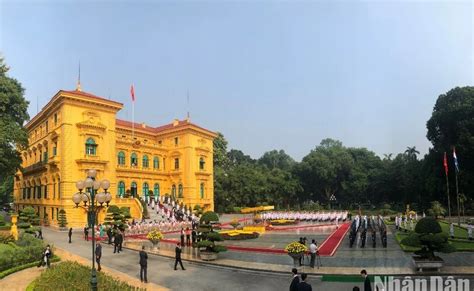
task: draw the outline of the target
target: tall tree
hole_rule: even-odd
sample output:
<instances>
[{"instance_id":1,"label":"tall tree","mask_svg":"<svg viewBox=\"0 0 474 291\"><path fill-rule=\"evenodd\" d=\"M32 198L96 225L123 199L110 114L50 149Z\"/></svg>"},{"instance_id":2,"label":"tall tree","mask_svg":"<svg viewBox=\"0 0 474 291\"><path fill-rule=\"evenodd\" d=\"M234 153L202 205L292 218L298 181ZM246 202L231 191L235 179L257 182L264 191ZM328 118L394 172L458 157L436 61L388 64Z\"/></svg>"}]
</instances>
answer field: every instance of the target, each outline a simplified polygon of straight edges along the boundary
<instances>
[{"instance_id":1,"label":"tall tree","mask_svg":"<svg viewBox=\"0 0 474 291\"><path fill-rule=\"evenodd\" d=\"M18 150L26 147L28 143L28 136L26 131L23 127L25 121L29 119L27 111L28 103L23 96L24 90L19 82L15 79L8 76L7 73L9 69L5 63L3 58L0 57L0 145L0 173L5 176L14 174L21 165L21 156Z\"/></svg>"},{"instance_id":2,"label":"tall tree","mask_svg":"<svg viewBox=\"0 0 474 291\"><path fill-rule=\"evenodd\" d=\"M467 197L474 198L474 192L474 112L474 87L457 87L444 94L440 95L437 100L431 117L427 123L427 138L431 141L436 158L434 162L441 164L444 151L448 152L450 157L449 162L450 173L454 172L452 156L452 151L455 146L461 170L459 173L459 186L460 192L464 192ZM454 180L449 185L455 185Z\"/></svg>"},{"instance_id":3,"label":"tall tree","mask_svg":"<svg viewBox=\"0 0 474 291\"><path fill-rule=\"evenodd\" d=\"M263 155L258 161L258 163L265 166L270 169L278 168L280 169L291 170L291 169L295 163L295 161L287 154L286 154L284 150L271 150L273 151L265 152Z\"/></svg>"},{"instance_id":4,"label":"tall tree","mask_svg":"<svg viewBox=\"0 0 474 291\"><path fill-rule=\"evenodd\" d=\"M340 141L329 139L324 139L320 144L306 156L303 159L299 166L298 171L302 184L310 199L313 198L316 200L329 201L330 197L343 190L343 183L347 180L353 166L353 160L347 149L343 147ZM337 197L338 200L343 197Z\"/></svg>"}]
</instances>

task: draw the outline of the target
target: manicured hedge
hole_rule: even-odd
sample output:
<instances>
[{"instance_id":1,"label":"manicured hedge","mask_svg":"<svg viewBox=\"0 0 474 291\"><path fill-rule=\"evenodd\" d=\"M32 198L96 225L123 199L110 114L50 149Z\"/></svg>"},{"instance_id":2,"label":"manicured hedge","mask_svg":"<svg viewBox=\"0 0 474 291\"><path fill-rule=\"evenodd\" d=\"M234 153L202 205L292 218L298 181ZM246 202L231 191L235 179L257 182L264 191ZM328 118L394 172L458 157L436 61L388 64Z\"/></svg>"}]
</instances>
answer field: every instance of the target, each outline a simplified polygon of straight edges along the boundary
<instances>
[{"instance_id":1,"label":"manicured hedge","mask_svg":"<svg viewBox=\"0 0 474 291\"><path fill-rule=\"evenodd\" d=\"M23 234L18 241L14 243L10 242L9 244L2 244L2 247L0 249L0 272L4 271L11 268L21 265L27 264L33 262L38 262L42 257L42 253L44 250L44 245L43 241L35 238L31 235L27 234Z\"/></svg>"},{"instance_id":2,"label":"manicured hedge","mask_svg":"<svg viewBox=\"0 0 474 291\"><path fill-rule=\"evenodd\" d=\"M90 281L91 269L76 262L66 261L53 266L44 272L28 286L27 290L39 291L62 290L90 290ZM98 290L131 290L135 291L142 290L147 290L143 288L138 288L130 285L125 282L116 279L101 272L97 272Z\"/></svg>"},{"instance_id":3,"label":"manicured hedge","mask_svg":"<svg viewBox=\"0 0 474 291\"><path fill-rule=\"evenodd\" d=\"M15 273L24 269L30 268L31 267L35 267L38 265L39 261L35 261L35 262L28 263L23 265L17 266L14 267L0 272L0 279L2 279L7 276L11 274ZM61 261L60 260L60 258L56 256L55 256L49 261L52 263Z\"/></svg>"}]
</instances>

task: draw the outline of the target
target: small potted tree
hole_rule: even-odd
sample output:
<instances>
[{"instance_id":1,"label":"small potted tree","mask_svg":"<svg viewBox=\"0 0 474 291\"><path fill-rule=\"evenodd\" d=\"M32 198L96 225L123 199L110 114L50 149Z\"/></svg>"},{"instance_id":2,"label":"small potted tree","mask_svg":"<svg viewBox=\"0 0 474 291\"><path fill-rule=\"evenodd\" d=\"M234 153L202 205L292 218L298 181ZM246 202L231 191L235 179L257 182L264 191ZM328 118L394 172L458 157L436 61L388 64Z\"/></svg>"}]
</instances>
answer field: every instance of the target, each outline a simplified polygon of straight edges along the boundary
<instances>
[{"instance_id":1,"label":"small potted tree","mask_svg":"<svg viewBox=\"0 0 474 291\"><path fill-rule=\"evenodd\" d=\"M208 211L201 216L200 222L200 226L198 230L199 235L198 239L200 240L197 244L199 251L200 258L205 261L216 260L218 252L226 251L227 249L224 245L216 245L215 241L224 241L220 234L214 231L213 227L213 223L217 223L219 220L218 216L215 212Z\"/></svg>"},{"instance_id":2,"label":"small potted tree","mask_svg":"<svg viewBox=\"0 0 474 291\"><path fill-rule=\"evenodd\" d=\"M424 217L416 224L415 231L405 238L401 243L409 246L420 247L421 250L415 251L415 256L413 256L413 260L416 267L420 272L425 268L432 268L440 270L444 263L443 259L435 255L435 252L441 252L446 253L454 251L454 248L448 244L448 238L447 234L443 233L441 227L436 219L432 217Z\"/></svg>"},{"instance_id":3,"label":"small potted tree","mask_svg":"<svg viewBox=\"0 0 474 291\"><path fill-rule=\"evenodd\" d=\"M68 229L66 227L67 223L68 225L67 220L66 213L64 209L61 209L58 214L58 222L59 228L60 230L64 230Z\"/></svg>"}]
</instances>

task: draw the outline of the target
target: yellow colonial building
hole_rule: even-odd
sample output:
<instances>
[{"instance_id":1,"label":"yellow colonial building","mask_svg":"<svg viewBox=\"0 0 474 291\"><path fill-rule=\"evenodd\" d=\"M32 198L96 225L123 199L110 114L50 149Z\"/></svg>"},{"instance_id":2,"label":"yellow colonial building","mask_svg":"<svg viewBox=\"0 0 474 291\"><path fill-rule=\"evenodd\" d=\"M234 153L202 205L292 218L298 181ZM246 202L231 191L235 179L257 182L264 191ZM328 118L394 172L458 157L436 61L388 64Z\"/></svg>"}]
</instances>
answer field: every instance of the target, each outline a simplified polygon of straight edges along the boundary
<instances>
[{"instance_id":1,"label":"yellow colonial building","mask_svg":"<svg viewBox=\"0 0 474 291\"><path fill-rule=\"evenodd\" d=\"M87 216L83 208L75 208L71 196L77 192L76 181L85 179L87 169L97 169L97 180L107 179L112 183L109 190L113 197L111 204L121 207L129 207L132 217L140 220L143 209L140 201L132 196L144 196L153 195L156 199L167 194L188 206L199 205L206 210L213 210L213 141L215 133L191 123L189 119L183 120L174 120L172 123L157 127L117 119L117 112L123 108L123 104L84 92L79 90L73 91L60 90L26 126L29 136L29 148L22 152L22 170L16 174L14 188L14 200L17 211L28 205L36 209L42 221L57 225L58 214L61 209L65 210L69 227L82 227L86 224ZM105 210L98 215L100 223L105 216Z\"/></svg>"}]
</instances>

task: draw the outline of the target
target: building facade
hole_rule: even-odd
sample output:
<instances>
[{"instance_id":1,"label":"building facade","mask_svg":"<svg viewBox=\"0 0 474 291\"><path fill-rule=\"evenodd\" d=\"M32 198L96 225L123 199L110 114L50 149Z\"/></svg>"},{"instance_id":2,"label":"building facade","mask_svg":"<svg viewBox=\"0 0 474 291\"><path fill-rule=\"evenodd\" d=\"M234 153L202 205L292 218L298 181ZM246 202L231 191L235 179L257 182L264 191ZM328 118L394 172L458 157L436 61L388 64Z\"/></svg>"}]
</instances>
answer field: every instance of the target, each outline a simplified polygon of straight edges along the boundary
<instances>
[{"instance_id":1,"label":"building facade","mask_svg":"<svg viewBox=\"0 0 474 291\"><path fill-rule=\"evenodd\" d=\"M58 214L61 209L65 210L69 227L80 227L86 225L87 217L85 209L73 207L72 195L78 191L75 186L76 181L85 179L87 169L97 169L97 180L108 179L111 183L109 191L113 195L112 205L129 208L132 216L136 219L141 218L143 208L137 196L148 199L152 196L157 199L166 195L175 196L177 200L191 207L199 205L206 210L214 210L213 159L213 141L215 133L191 123L189 119L183 120L175 120L169 124L157 127L116 119L117 112L123 108L123 104L83 92L79 89L75 91L59 91L36 116L31 119L26 126L29 136L29 147L22 151L22 169L16 174L14 188L14 200L16 209L20 210L28 205L36 209L42 221L57 225ZM99 214L99 223L105 216L105 210Z\"/></svg>"}]
</instances>

